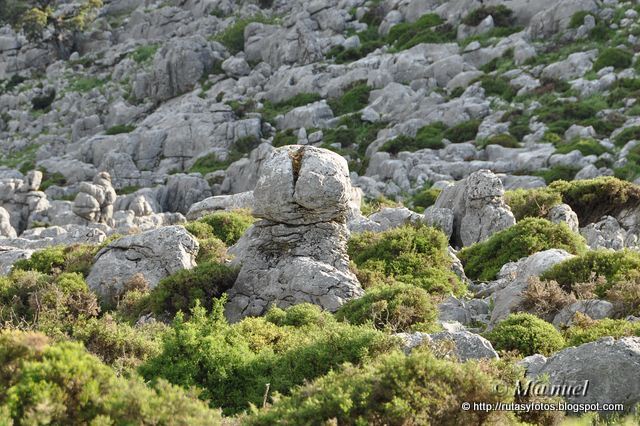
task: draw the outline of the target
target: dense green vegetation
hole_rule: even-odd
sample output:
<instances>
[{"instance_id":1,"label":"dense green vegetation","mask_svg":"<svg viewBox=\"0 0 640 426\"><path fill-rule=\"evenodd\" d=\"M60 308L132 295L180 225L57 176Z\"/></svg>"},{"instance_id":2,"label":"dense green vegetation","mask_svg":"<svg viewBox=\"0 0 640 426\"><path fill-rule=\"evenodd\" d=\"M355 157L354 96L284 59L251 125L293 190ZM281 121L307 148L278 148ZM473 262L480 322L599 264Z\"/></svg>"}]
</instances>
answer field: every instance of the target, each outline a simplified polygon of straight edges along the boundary
<instances>
[{"instance_id":1,"label":"dense green vegetation","mask_svg":"<svg viewBox=\"0 0 640 426\"><path fill-rule=\"evenodd\" d=\"M202 307L195 307L188 322L178 313L171 328L163 337L162 353L149 361L140 369L147 380L163 378L172 383L186 387L197 385L203 389L202 397L210 401L211 406L222 407L225 413L235 413L249 408L249 404L262 405L266 386L269 382L271 391L286 393L296 385L325 374L345 362L357 363L393 347L392 341L382 333L366 326L353 326L338 322L329 314L312 305L297 305L285 311L274 308L263 318L250 318L233 325L227 324L222 314L222 300L214 305L211 315L206 315Z\"/></svg>"},{"instance_id":2,"label":"dense green vegetation","mask_svg":"<svg viewBox=\"0 0 640 426\"><path fill-rule=\"evenodd\" d=\"M619 338L629 336L640 336L640 323L636 322L631 322L625 319L616 320L612 319L593 320L583 314L577 313L572 325L564 333L567 346L578 346L582 344L595 341L603 337L608 336Z\"/></svg>"},{"instance_id":3,"label":"dense green vegetation","mask_svg":"<svg viewBox=\"0 0 640 426\"><path fill-rule=\"evenodd\" d=\"M620 251L596 250L586 252L580 256L566 260L556 265L542 275L543 279L553 280L557 282L567 291L571 291L575 284L591 282L597 277L601 277L605 280L596 284L595 291L598 296L604 297L607 291L616 283L627 279L640 268L640 254L634 251L624 250Z\"/></svg>"},{"instance_id":4,"label":"dense green vegetation","mask_svg":"<svg viewBox=\"0 0 640 426\"><path fill-rule=\"evenodd\" d=\"M527 218L510 227L494 234L486 241L477 243L460 251L459 256L463 264L468 277L485 281L494 279L502 266L505 264L533 254L537 252L553 248L562 249L574 254L584 253L586 249L586 244L581 236L571 231L564 223L554 224L544 219Z\"/></svg>"},{"instance_id":5,"label":"dense green vegetation","mask_svg":"<svg viewBox=\"0 0 640 426\"><path fill-rule=\"evenodd\" d=\"M498 323L492 331L485 335L491 342L496 350L511 351L515 350L524 356L532 355L537 353L549 355L563 348L565 344L564 339L560 333L553 325L533 315L526 313L518 313L509 315L505 320Z\"/></svg>"},{"instance_id":6,"label":"dense green vegetation","mask_svg":"<svg viewBox=\"0 0 640 426\"><path fill-rule=\"evenodd\" d=\"M349 242L348 252L352 261L356 264L358 269L363 276L369 276L362 285L367 285L368 281L383 281L390 277L395 280L422 288L433 294L445 295L449 293L462 294L465 290L460 280L451 270L451 260L447 252L448 242L444 234L438 230L424 226L416 227L406 226L379 233L367 232L353 236Z\"/></svg>"}]
</instances>

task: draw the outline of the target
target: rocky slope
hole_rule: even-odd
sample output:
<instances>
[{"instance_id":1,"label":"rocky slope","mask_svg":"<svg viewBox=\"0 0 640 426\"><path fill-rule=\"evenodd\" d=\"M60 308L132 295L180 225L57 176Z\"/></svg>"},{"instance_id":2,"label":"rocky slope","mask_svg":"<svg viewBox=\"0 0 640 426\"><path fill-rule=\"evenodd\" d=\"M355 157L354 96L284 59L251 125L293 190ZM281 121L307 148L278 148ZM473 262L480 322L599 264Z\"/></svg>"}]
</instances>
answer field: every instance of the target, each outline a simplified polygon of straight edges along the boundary
<instances>
[{"instance_id":1,"label":"rocky slope","mask_svg":"<svg viewBox=\"0 0 640 426\"><path fill-rule=\"evenodd\" d=\"M640 274L640 5L614 0L509 1L477 0L255 0L105 0L94 21L73 39L74 53L63 59L49 44L30 41L14 26L0 27L0 272L4 274L0 288L0 359L14 347L27 348L23 358L42 363L71 340L85 345L64 349L105 369L114 402L131 385L165 398L180 398L204 421L246 424L312 424L337 418L338 424L444 424L454 418L460 424L555 424L562 414L463 413L460 402L513 401L513 392L496 395L487 383L500 379L511 390L516 380L546 376L556 381L593 382L587 399L570 399L571 403L623 403L627 412L640 402L636 382L640 348ZM0 393L0 419L81 422L76 412L91 412L80 400L50 412L18 395L29 387L17 369L0 382L14 397ZM393 387L378 401L363 402L379 386L370 378L387 371L404 371L425 381ZM150 408L138 419L95 400L96 412L113 422L165 424ZM427 384L437 379L458 393L446 404L429 393ZM468 386L455 382L476 367L483 366ZM208 407L183 389L198 387ZM425 400L401 399L404 386ZM329 395L339 395L351 402L321 403ZM115 372L135 377L125 384ZM195 418L185 417L178 424L194 424ZM270 389L286 396L271 399Z\"/></svg>"}]
</instances>

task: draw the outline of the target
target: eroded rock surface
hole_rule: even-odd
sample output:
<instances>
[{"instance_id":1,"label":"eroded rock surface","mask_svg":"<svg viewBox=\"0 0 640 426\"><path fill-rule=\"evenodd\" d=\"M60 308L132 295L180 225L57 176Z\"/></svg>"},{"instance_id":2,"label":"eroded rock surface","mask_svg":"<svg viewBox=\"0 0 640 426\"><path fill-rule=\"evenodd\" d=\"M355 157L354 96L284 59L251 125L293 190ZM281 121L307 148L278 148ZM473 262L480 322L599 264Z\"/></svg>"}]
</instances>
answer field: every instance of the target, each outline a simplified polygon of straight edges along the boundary
<instances>
[{"instance_id":1,"label":"eroded rock surface","mask_svg":"<svg viewBox=\"0 0 640 426\"><path fill-rule=\"evenodd\" d=\"M229 293L229 302L226 307L226 315L232 322L247 316L261 315L272 305L283 307L305 302L315 303L330 311L335 311L345 302L364 293L357 279L350 270L346 247L348 235L346 219L350 209L351 186L346 162L341 156L323 149L294 145L275 150L266 161L254 192L254 215L263 219L252 226L231 251L237 255L237 261L242 265L237 281Z\"/></svg>"}]
</instances>

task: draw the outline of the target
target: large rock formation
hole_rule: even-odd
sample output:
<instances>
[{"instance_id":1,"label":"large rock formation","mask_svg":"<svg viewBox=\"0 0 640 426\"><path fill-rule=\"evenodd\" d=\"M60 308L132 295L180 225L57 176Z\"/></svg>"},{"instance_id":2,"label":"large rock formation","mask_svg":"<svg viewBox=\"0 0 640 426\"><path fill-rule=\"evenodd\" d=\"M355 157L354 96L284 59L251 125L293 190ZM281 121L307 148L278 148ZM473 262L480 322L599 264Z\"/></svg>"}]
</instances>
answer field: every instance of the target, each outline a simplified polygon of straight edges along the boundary
<instances>
[{"instance_id":1,"label":"large rock formation","mask_svg":"<svg viewBox=\"0 0 640 426\"><path fill-rule=\"evenodd\" d=\"M445 188L437 199L434 208L439 209L450 209L453 213L453 233L451 237L452 246L467 246L485 240L494 233L514 225L515 219L509 207L504 200L504 188L502 182L495 174L488 170L481 170L473 173L463 180L452 186Z\"/></svg>"},{"instance_id":2,"label":"large rock formation","mask_svg":"<svg viewBox=\"0 0 640 426\"><path fill-rule=\"evenodd\" d=\"M0 234L7 237L11 238L25 230L34 219L41 213L45 211L49 208L49 204L46 194L39 190L42 179L42 172L38 171L31 171L23 178L14 178L2 179L0 182L0 204L7 213L0 214L1 229Z\"/></svg>"},{"instance_id":3,"label":"large rock formation","mask_svg":"<svg viewBox=\"0 0 640 426\"><path fill-rule=\"evenodd\" d=\"M314 303L333 312L348 300L362 295L363 291L350 269L346 248L348 232L345 222L349 211L351 188L346 160L334 153L323 149L293 145L275 150L266 161L254 192L254 215L263 219L255 224L231 250L242 265L237 281L229 293L229 302L226 307L226 316L233 322L243 317L263 314L273 304L283 307L305 302Z\"/></svg>"},{"instance_id":4,"label":"large rock formation","mask_svg":"<svg viewBox=\"0 0 640 426\"><path fill-rule=\"evenodd\" d=\"M135 235L123 237L111 243L97 253L93 267L87 279L90 288L103 298L108 299L115 297L120 293L125 283L137 273L141 273L148 282L151 288L155 287L161 279L183 269L191 269L196 265L195 260L199 247L198 241L181 226L169 226Z\"/></svg>"},{"instance_id":5,"label":"large rock formation","mask_svg":"<svg viewBox=\"0 0 640 426\"><path fill-rule=\"evenodd\" d=\"M581 385L588 379L589 385L586 395L568 396L569 402L589 404L622 403L627 408L634 407L640 400L640 381L637 380L640 367L640 337L631 337L615 340L611 337L606 337L597 341L566 349L547 359L545 364L535 373L539 377L543 375L547 377L546 382L552 384Z\"/></svg>"},{"instance_id":6,"label":"large rock formation","mask_svg":"<svg viewBox=\"0 0 640 426\"><path fill-rule=\"evenodd\" d=\"M112 224L113 209L113 205L116 199L116 193L111 183L111 178L108 172L101 172L93 178L93 183L82 182L79 187L79 191L74 201L73 208L73 212L80 217L90 222L94 222Z\"/></svg>"}]
</instances>

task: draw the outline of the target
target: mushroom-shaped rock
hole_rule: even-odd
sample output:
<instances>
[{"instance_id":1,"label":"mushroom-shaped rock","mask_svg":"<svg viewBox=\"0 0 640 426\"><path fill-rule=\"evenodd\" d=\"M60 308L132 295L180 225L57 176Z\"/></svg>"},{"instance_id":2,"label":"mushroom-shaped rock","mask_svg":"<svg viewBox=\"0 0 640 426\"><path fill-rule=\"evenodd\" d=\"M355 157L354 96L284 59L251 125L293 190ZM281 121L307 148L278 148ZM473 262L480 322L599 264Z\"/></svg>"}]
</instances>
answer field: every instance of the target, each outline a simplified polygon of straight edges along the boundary
<instances>
[{"instance_id":1,"label":"mushroom-shaped rock","mask_svg":"<svg viewBox=\"0 0 640 426\"><path fill-rule=\"evenodd\" d=\"M226 315L231 322L247 316L261 315L272 305L283 307L306 302L317 304L327 310L334 311L347 301L363 294L361 286L349 268L349 261L346 248L348 233L346 221L350 206L351 188L346 161L338 155L327 150L304 146L289 146L274 150L265 162L254 193L254 215L263 219L254 224L231 250L242 265L238 278L229 293L229 302L226 307Z\"/></svg>"}]
</instances>

